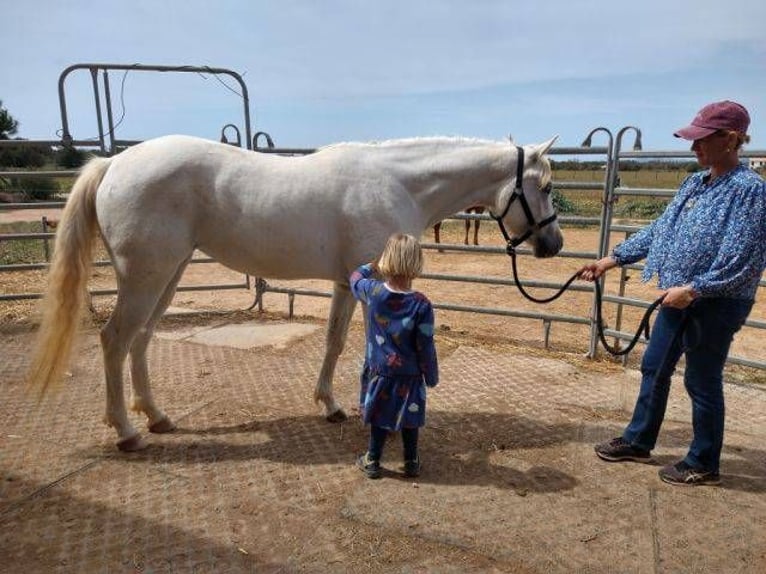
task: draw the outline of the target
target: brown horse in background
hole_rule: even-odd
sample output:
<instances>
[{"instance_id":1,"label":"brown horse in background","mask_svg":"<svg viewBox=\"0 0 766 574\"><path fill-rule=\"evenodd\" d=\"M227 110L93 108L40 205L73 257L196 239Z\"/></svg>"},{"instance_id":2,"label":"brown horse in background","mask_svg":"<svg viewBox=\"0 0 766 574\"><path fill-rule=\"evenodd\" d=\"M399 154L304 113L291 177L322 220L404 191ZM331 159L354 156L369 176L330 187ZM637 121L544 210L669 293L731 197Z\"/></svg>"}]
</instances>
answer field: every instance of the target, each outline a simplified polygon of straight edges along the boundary
<instances>
[{"instance_id":1,"label":"brown horse in background","mask_svg":"<svg viewBox=\"0 0 766 574\"><path fill-rule=\"evenodd\" d=\"M473 205L464 209L465 213L483 214L485 210L484 206ZM478 235L481 220L475 218L474 223L474 232L473 245L479 246ZM471 219L465 219L465 231L464 244L469 246L469 236L471 224ZM433 225L435 243L440 244L440 230L442 223L441 221Z\"/></svg>"}]
</instances>

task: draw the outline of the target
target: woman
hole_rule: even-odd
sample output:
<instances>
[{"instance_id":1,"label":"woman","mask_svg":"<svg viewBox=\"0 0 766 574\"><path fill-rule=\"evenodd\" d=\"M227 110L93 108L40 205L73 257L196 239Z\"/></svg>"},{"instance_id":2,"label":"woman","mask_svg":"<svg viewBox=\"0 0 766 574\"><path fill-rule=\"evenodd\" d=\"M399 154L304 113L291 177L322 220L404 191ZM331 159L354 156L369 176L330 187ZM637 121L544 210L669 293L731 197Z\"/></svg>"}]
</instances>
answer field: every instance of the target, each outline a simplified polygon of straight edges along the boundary
<instances>
[{"instance_id":1,"label":"woman","mask_svg":"<svg viewBox=\"0 0 766 574\"><path fill-rule=\"evenodd\" d=\"M662 215L649 225L616 246L611 255L584 266L580 273L581 278L594 281L609 269L647 258L641 280L647 281L656 273L664 298L641 363L642 380L632 419L621 436L595 447L596 454L605 461L650 461L667 405L671 376L682 354L686 357L684 382L692 404L693 439L686 455L680 462L661 468L659 475L664 482L677 485L720 484L719 468L724 429L723 367L734 335L744 323L752 307L759 281L766 265L766 189L763 178L739 162L739 150L748 140L749 114L743 106L731 101L721 101L704 106L688 126L675 132L674 136L693 141L691 148L704 170L688 177ZM684 338L684 326L688 324L696 326Z\"/></svg>"}]
</instances>

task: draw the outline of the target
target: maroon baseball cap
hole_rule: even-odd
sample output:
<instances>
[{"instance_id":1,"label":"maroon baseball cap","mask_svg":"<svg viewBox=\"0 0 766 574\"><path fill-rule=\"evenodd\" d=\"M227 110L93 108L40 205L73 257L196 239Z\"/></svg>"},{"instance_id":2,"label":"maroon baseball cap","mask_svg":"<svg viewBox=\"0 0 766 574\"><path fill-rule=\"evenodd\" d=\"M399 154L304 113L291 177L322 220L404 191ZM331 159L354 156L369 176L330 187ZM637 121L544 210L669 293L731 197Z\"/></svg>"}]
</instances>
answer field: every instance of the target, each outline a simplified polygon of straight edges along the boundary
<instances>
[{"instance_id":1,"label":"maroon baseball cap","mask_svg":"<svg viewBox=\"0 0 766 574\"><path fill-rule=\"evenodd\" d=\"M682 128L675 132L673 136L689 140L698 140L714 133L719 130L732 130L746 135L750 120L749 114L743 106L733 101L725 100L706 105L699 111L689 126Z\"/></svg>"}]
</instances>

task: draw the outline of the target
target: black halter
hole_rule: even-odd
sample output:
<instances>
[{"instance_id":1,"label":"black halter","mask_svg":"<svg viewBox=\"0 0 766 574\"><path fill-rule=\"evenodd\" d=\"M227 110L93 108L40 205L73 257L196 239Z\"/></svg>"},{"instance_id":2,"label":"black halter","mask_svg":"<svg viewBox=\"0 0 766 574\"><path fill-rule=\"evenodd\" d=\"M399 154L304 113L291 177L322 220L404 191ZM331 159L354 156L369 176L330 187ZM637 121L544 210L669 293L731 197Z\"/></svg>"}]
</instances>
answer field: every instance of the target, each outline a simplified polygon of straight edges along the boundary
<instances>
[{"instance_id":1,"label":"black halter","mask_svg":"<svg viewBox=\"0 0 766 574\"><path fill-rule=\"evenodd\" d=\"M506 251L510 254L514 251L516 247L525 241L537 230L539 230L557 219L557 214L555 213L549 217L537 223L526 199L524 195L523 188L524 152L522 147L516 145L517 153L517 168L515 186L501 215L497 216L490 210L488 214L497 222L506 241ZM511 237L504 226L503 219L507 214L512 204L518 198L526 217L528 226L526 231L520 236L515 238ZM552 183L550 182L541 192L549 194L552 190Z\"/></svg>"}]
</instances>

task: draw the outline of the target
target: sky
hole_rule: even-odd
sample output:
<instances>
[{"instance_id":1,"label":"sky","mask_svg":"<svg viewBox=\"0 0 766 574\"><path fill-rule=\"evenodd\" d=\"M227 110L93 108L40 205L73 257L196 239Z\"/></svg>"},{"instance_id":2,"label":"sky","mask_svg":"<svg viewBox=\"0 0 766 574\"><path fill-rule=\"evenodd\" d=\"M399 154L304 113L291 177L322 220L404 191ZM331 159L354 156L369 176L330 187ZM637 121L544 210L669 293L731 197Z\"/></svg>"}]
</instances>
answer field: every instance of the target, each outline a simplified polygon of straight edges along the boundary
<instances>
[{"instance_id":1,"label":"sky","mask_svg":"<svg viewBox=\"0 0 766 574\"><path fill-rule=\"evenodd\" d=\"M589 131L600 126L615 136L625 126L639 127L646 150L686 150L689 143L671 136L675 130L688 124L702 105L725 98L740 102L751 112L751 150L766 150L766 3L762 0L656 0L626 1L604 0L214 0L0 0L3 28L0 38L0 100L20 125L18 136L30 139L58 139L63 123L58 92L59 77L71 64L94 63L216 67L239 73L247 85L252 132L267 131L278 147L311 148L342 141L376 141L401 137L454 136L500 140L511 136L519 144L538 143L558 134L557 146L579 146ZM146 139L172 133L183 133L218 140L226 124L236 125L245 138L245 107L239 85L231 77L191 73L163 73L132 70L108 73L118 139ZM91 75L86 69L67 74L64 86L70 131L75 139L93 139L98 133ZM594 137L594 145L606 145L608 136L603 131ZM230 140L237 139L233 128L226 128ZM628 130L623 149L633 144Z\"/></svg>"}]
</instances>

